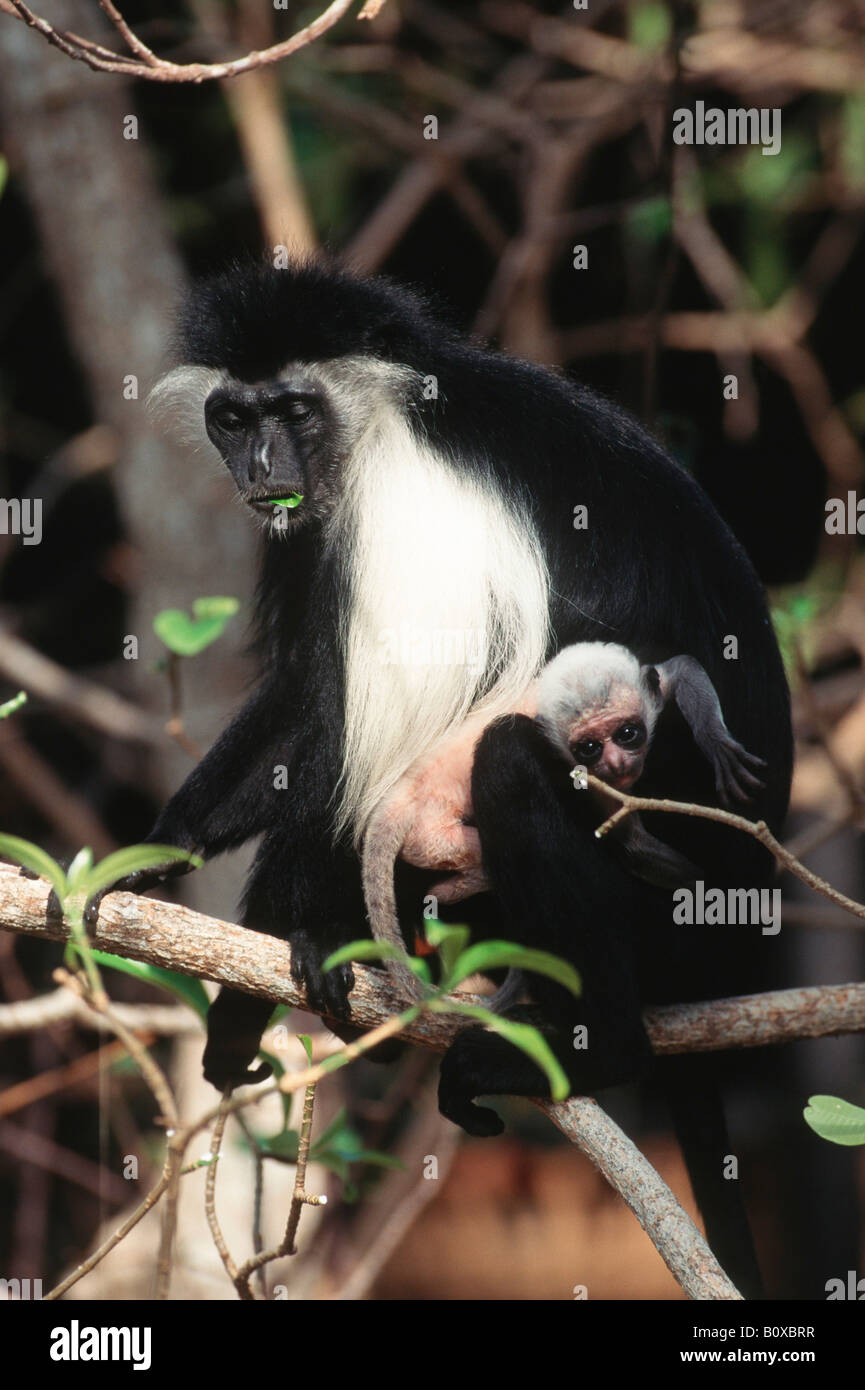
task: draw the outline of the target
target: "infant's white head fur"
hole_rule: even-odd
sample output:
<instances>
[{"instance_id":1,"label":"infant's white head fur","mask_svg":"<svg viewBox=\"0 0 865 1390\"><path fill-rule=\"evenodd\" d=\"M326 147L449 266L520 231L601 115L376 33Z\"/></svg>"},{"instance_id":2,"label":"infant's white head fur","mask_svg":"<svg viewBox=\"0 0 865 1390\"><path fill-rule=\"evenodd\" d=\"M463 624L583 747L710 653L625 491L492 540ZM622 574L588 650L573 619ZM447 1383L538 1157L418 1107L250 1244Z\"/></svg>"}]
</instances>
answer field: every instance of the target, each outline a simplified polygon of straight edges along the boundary
<instances>
[{"instance_id":1,"label":"infant's white head fur","mask_svg":"<svg viewBox=\"0 0 865 1390\"><path fill-rule=\"evenodd\" d=\"M585 642L567 646L543 668L537 683L537 719L552 743L573 761L565 732L578 717L600 713L619 700L624 691L637 693L650 744L658 712L658 704L644 678L642 666L632 652L617 643Z\"/></svg>"}]
</instances>

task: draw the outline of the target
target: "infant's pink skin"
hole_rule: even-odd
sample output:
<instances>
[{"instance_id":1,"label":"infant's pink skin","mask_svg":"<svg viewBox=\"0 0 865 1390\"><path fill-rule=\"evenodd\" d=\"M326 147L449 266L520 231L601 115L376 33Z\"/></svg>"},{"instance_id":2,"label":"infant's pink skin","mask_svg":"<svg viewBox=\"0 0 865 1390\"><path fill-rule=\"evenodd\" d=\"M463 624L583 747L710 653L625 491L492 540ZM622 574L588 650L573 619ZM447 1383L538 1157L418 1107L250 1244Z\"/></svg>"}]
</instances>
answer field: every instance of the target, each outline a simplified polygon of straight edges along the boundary
<instances>
[{"instance_id":1,"label":"infant's pink skin","mask_svg":"<svg viewBox=\"0 0 865 1390\"><path fill-rule=\"evenodd\" d=\"M413 866L453 873L451 877L435 884L428 890L442 903L454 903L486 890L489 886L481 866L481 847L477 830L464 822L472 816L471 775L475 746L489 720L489 716L472 715L417 769L408 773L397 785L388 801L388 809L399 819L413 806L413 814L399 856ZM512 712L534 716L536 709L534 686L530 686Z\"/></svg>"}]
</instances>

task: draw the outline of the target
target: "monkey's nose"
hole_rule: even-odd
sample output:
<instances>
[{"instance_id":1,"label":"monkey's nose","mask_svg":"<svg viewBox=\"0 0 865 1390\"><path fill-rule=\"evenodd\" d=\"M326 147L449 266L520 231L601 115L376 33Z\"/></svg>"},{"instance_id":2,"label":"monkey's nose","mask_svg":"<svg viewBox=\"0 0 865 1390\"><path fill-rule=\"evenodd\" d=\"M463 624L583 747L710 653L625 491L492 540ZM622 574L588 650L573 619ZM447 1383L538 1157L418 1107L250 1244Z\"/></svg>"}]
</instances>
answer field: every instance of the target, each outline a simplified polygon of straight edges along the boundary
<instances>
[{"instance_id":1,"label":"monkey's nose","mask_svg":"<svg viewBox=\"0 0 865 1390\"><path fill-rule=\"evenodd\" d=\"M622 751L612 748L608 748L604 761L605 767L605 779L614 785L623 789L625 785L629 783L630 760Z\"/></svg>"},{"instance_id":2,"label":"monkey's nose","mask_svg":"<svg viewBox=\"0 0 865 1390\"><path fill-rule=\"evenodd\" d=\"M267 438L257 443L253 451L253 467L250 471L250 481L254 482L257 478L268 478L272 468L272 441Z\"/></svg>"}]
</instances>

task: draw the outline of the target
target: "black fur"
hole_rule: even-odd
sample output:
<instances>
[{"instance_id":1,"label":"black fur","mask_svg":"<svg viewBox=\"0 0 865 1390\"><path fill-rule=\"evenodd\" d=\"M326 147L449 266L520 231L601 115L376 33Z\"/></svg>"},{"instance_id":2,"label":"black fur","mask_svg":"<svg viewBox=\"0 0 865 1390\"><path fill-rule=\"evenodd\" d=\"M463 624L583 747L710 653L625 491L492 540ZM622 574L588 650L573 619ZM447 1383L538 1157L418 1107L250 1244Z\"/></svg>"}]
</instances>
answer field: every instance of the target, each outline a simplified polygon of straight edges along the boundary
<instances>
[{"instance_id":1,"label":"black fur","mask_svg":"<svg viewBox=\"0 0 865 1390\"><path fill-rule=\"evenodd\" d=\"M751 809L777 830L785 812L792 764L788 692L760 585L746 556L696 484L631 417L607 401L545 369L479 349L440 325L414 296L392 285L314 266L294 269L238 268L197 289L181 320L180 359L227 369L249 383L267 379L295 358L304 361L371 353L438 378L439 399L415 403L414 423L463 470L489 471L540 532L552 578L551 651L580 640L617 641L650 664L687 651L709 672L732 734L768 763L767 785ZM356 855L331 839L332 796L339 775L343 711L336 627L344 592L344 557L326 554L315 522L288 542L268 542L258 598L262 677L256 693L165 809L151 838L213 854L264 832L245 895L244 924L291 940L295 974L306 984L313 1008L344 1019L351 969L322 976L321 961L335 946L366 933ZM556 791L547 768L551 753L529 721L488 731L478 751L475 786L478 821L497 896L499 932L571 958L584 974L585 994L579 1002L547 982L535 981L538 1005L577 1086L588 1090L634 1077L651 1062L639 1014L642 1001L662 999L669 985L662 968L644 969L656 938L669 931L669 899L624 874L613 847L599 844L579 819L580 795ZM442 1065L442 1109L473 1132L496 1132L499 1121L471 1104L478 1093L536 1094L545 1088L536 1069L500 1039L472 1028L461 1034ZM707 883L747 886L767 881L768 856L750 839L703 821L655 816L648 828L706 870ZM670 710L649 756L640 792L715 802L712 774L681 720ZM271 1006L224 993L211 1017L205 1074L218 1086L245 1074ZM714 980L712 952L725 950L718 929L701 943L690 992L697 998ZM481 923L489 905L478 899L460 905L457 920ZM573 1051L573 1025L587 1020L591 1039L588 1054ZM290 791L271 791L274 763L288 764ZM724 660L721 645L729 633L738 637L739 660ZM572 527L576 504L588 507L588 530ZM435 584L434 544L424 562Z\"/></svg>"}]
</instances>

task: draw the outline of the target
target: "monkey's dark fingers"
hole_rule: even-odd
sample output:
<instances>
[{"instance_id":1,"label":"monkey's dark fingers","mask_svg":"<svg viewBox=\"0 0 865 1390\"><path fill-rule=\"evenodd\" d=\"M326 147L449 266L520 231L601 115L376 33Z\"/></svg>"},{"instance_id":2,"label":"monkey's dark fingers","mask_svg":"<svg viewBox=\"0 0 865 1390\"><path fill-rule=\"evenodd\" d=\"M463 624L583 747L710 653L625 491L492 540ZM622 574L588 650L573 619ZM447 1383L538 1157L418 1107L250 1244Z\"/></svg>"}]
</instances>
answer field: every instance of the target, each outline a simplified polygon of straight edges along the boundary
<instances>
[{"instance_id":1,"label":"monkey's dark fingers","mask_svg":"<svg viewBox=\"0 0 865 1390\"><path fill-rule=\"evenodd\" d=\"M730 768L724 768L716 775L716 789L723 806L728 809L732 809L735 801L746 801L750 799L750 795L736 780Z\"/></svg>"},{"instance_id":2,"label":"monkey's dark fingers","mask_svg":"<svg viewBox=\"0 0 865 1390\"><path fill-rule=\"evenodd\" d=\"M743 768L748 765L756 769L762 769L768 766L766 760L749 752L742 744L731 738L729 738L720 745L720 753L728 758L739 767Z\"/></svg>"},{"instance_id":3,"label":"monkey's dark fingers","mask_svg":"<svg viewBox=\"0 0 865 1390\"><path fill-rule=\"evenodd\" d=\"M764 789L765 781L753 775L740 765L735 770L736 796L741 800L752 800L754 796Z\"/></svg>"},{"instance_id":4,"label":"monkey's dark fingers","mask_svg":"<svg viewBox=\"0 0 865 1390\"><path fill-rule=\"evenodd\" d=\"M487 1107L477 1106L463 1096L452 1095L439 1089L439 1108L441 1114L473 1137L496 1137L504 1132L504 1123L494 1111Z\"/></svg>"},{"instance_id":5,"label":"monkey's dark fingers","mask_svg":"<svg viewBox=\"0 0 865 1390\"><path fill-rule=\"evenodd\" d=\"M756 793L763 789L765 783L744 766L738 746L724 745L717 751L715 763L716 787L725 806L730 806L732 799L743 801L751 800Z\"/></svg>"},{"instance_id":6,"label":"monkey's dark fingers","mask_svg":"<svg viewBox=\"0 0 865 1390\"><path fill-rule=\"evenodd\" d=\"M765 787L765 780L753 774L747 769L740 765L737 770L737 776L739 781L754 792L761 790Z\"/></svg>"},{"instance_id":7,"label":"monkey's dark fingers","mask_svg":"<svg viewBox=\"0 0 865 1390\"><path fill-rule=\"evenodd\" d=\"M757 768L768 768L768 761L751 753L737 743L736 748L740 761L744 761Z\"/></svg>"},{"instance_id":8,"label":"monkey's dark fingers","mask_svg":"<svg viewBox=\"0 0 865 1390\"><path fill-rule=\"evenodd\" d=\"M492 1137L502 1133L505 1125L495 1111L473 1104L476 1096L512 1094L550 1094L545 1076L529 1058L500 1037L479 1027L472 1026L464 1029L457 1035L441 1062L438 1098L440 1113L475 1137Z\"/></svg>"},{"instance_id":9,"label":"monkey's dark fingers","mask_svg":"<svg viewBox=\"0 0 865 1390\"><path fill-rule=\"evenodd\" d=\"M322 977L324 986L318 995L323 1012L330 1017L338 1019L345 1017L350 1011L348 1005L348 996L355 984L355 976L352 966L347 963L335 968Z\"/></svg>"},{"instance_id":10,"label":"monkey's dark fingers","mask_svg":"<svg viewBox=\"0 0 865 1390\"><path fill-rule=\"evenodd\" d=\"M49 921L61 921L63 917L63 909L55 889L51 888L46 905L46 919Z\"/></svg>"},{"instance_id":11,"label":"monkey's dark fingers","mask_svg":"<svg viewBox=\"0 0 865 1390\"><path fill-rule=\"evenodd\" d=\"M258 1084L268 1079L272 1074L272 1067L267 1063L262 1062L253 1067L244 1068L236 1066L236 1058L231 1056L208 1054L209 1050L205 1052L204 1069L204 1078L222 1092L229 1086L232 1090L244 1085Z\"/></svg>"},{"instance_id":12,"label":"monkey's dark fingers","mask_svg":"<svg viewBox=\"0 0 865 1390\"><path fill-rule=\"evenodd\" d=\"M314 1012L339 1020L347 1019L349 1014L348 996L354 986L355 980L354 972L350 963L345 963L325 973L322 969L323 960L333 947L326 945L319 940L296 933L291 938L291 972L293 980L305 990L310 1009Z\"/></svg>"}]
</instances>

